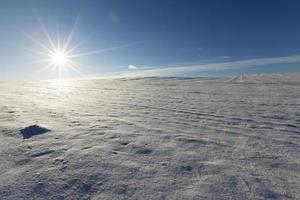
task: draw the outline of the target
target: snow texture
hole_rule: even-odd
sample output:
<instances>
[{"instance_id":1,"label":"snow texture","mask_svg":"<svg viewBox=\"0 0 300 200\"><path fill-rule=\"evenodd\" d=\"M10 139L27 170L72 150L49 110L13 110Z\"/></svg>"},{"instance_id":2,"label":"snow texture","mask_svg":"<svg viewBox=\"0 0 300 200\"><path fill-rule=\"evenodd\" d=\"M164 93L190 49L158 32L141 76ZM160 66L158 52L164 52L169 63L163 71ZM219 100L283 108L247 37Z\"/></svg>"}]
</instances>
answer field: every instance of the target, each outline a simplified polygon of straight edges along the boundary
<instances>
[{"instance_id":1,"label":"snow texture","mask_svg":"<svg viewBox=\"0 0 300 200\"><path fill-rule=\"evenodd\" d=\"M270 75L244 76L225 78L147 78L59 81L14 81L0 82L0 199L108 199L238 199L300 199L300 74L276 74Z\"/></svg>"}]
</instances>

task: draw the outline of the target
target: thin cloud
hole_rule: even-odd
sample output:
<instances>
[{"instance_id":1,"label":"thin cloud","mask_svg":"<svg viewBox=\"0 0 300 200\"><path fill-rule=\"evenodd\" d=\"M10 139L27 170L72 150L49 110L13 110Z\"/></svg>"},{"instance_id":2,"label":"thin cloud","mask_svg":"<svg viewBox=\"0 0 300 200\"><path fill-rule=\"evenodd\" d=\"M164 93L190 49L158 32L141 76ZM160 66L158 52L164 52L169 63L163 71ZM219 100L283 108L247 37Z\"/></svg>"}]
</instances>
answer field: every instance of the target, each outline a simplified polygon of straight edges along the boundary
<instances>
[{"instance_id":1,"label":"thin cloud","mask_svg":"<svg viewBox=\"0 0 300 200\"><path fill-rule=\"evenodd\" d=\"M222 56L219 58L224 59L228 59L232 57L228 56Z\"/></svg>"},{"instance_id":2,"label":"thin cloud","mask_svg":"<svg viewBox=\"0 0 300 200\"><path fill-rule=\"evenodd\" d=\"M300 55L296 55L292 56L264 58L249 59L236 61L226 62L211 63L207 64L192 65L180 66L166 67L149 69L145 70L141 70L134 72L129 72L124 74L124 76L143 76L141 77L148 76L174 76L193 72L210 71L221 70L232 69L236 69L250 67L270 65L277 64L296 63L300 62Z\"/></svg>"},{"instance_id":3,"label":"thin cloud","mask_svg":"<svg viewBox=\"0 0 300 200\"><path fill-rule=\"evenodd\" d=\"M128 69L131 70L136 70L138 68L134 65L130 65L132 64L128 65Z\"/></svg>"}]
</instances>

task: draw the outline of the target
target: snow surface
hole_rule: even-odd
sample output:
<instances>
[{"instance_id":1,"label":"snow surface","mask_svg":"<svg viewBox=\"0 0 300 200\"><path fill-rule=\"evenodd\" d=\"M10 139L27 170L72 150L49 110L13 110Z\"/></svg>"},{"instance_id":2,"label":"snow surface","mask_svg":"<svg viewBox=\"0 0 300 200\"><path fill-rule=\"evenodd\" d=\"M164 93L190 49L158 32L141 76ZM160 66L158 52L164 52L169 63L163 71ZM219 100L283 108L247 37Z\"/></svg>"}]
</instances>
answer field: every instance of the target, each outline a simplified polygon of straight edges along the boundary
<instances>
[{"instance_id":1,"label":"snow surface","mask_svg":"<svg viewBox=\"0 0 300 200\"><path fill-rule=\"evenodd\" d=\"M170 199L300 199L300 74L243 76L226 78L151 78L62 81L14 81L0 82L0 199ZM49 132L37 132L24 140L20 130L29 130L33 127Z\"/></svg>"}]
</instances>

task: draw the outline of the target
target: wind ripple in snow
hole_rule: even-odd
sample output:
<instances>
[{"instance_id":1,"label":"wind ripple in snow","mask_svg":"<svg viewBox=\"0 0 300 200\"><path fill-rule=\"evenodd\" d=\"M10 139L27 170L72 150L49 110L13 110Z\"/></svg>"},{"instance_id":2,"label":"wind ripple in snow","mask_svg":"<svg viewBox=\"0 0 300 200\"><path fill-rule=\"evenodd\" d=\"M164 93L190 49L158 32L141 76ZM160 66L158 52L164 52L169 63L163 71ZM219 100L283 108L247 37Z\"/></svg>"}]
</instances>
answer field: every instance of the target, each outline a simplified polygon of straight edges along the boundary
<instances>
[{"instance_id":1,"label":"wind ripple in snow","mask_svg":"<svg viewBox=\"0 0 300 200\"><path fill-rule=\"evenodd\" d=\"M66 81L60 84L50 81L0 82L0 88L0 107L0 199L182 199L300 199L300 120L300 76L296 74L280 74L278 75L261 75L224 78L150 78ZM26 140L22 140L19 130L33 122L39 124L47 124L51 129L51 134L36 135Z\"/></svg>"}]
</instances>

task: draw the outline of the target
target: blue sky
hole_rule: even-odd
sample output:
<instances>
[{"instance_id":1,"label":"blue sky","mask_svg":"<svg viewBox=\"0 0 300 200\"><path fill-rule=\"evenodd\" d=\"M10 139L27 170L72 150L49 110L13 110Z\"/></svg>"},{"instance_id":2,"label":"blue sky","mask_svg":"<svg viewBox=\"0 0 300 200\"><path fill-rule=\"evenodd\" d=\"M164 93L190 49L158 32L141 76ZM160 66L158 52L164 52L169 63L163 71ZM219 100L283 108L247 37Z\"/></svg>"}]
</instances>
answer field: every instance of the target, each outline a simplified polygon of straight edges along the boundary
<instances>
[{"instance_id":1,"label":"blue sky","mask_svg":"<svg viewBox=\"0 0 300 200\"><path fill-rule=\"evenodd\" d=\"M144 76L216 76L242 74L300 71L300 2L295 0L261 0L253 1L192 0L186 1L162 0L44 0L0 0L0 79L24 79L57 78L57 69L44 69L47 63L39 62L44 56L32 51L41 51L40 46L33 39L48 46L48 42L42 27L44 25L55 44L58 35L63 44L66 40L76 21L77 22L70 46L80 43L74 54L89 52L95 53L73 58L81 65L75 67L80 71L79 75L68 68L62 75L66 77L73 76L139 75Z\"/></svg>"}]
</instances>

